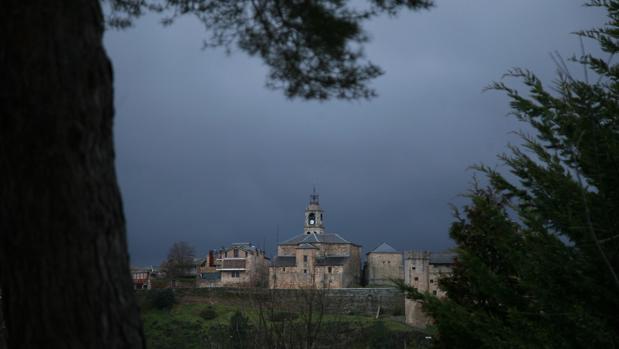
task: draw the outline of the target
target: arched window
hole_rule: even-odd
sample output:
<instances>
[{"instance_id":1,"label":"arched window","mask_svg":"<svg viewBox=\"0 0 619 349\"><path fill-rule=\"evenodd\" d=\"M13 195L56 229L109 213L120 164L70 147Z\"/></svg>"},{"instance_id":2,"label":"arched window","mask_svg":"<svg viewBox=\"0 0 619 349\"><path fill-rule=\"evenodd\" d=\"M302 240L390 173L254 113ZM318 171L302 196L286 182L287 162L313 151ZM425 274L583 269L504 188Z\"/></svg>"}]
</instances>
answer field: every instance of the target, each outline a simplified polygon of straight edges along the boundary
<instances>
[{"instance_id":1,"label":"arched window","mask_svg":"<svg viewBox=\"0 0 619 349\"><path fill-rule=\"evenodd\" d=\"M310 213L308 216L308 223L309 225L313 225L316 224L316 218L315 213Z\"/></svg>"}]
</instances>

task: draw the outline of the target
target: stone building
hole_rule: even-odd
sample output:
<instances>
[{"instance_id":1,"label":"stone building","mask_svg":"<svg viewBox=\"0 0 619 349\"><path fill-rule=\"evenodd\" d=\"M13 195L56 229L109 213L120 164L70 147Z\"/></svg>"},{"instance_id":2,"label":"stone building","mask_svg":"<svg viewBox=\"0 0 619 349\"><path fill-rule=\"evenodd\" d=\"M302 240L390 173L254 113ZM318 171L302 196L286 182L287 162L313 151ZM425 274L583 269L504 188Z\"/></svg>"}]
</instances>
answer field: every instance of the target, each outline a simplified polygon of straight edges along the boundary
<instances>
[{"instance_id":1,"label":"stone building","mask_svg":"<svg viewBox=\"0 0 619 349\"><path fill-rule=\"evenodd\" d=\"M198 283L198 287L266 287L268 280L268 274L269 260L266 256L264 251L259 249L251 243L243 242L245 243L233 243L229 247L210 251L208 256L198 267L199 274Z\"/></svg>"},{"instance_id":2,"label":"stone building","mask_svg":"<svg viewBox=\"0 0 619 349\"><path fill-rule=\"evenodd\" d=\"M407 251L405 254L404 267L404 280L406 284L411 286L420 292L427 292L440 297L445 297L445 293L438 286L438 280L443 277L450 274L454 263L456 259L456 254L448 252L437 253L426 251ZM406 323L416 327L424 327L428 325L431 320L427 315L423 313L421 303L411 299L405 299L405 309Z\"/></svg>"},{"instance_id":3,"label":"stone building","mask_svg":"<svg viewBox=\"0 0 619 349\"><path fill-rule=\"evenodd\" d=\"M302 233L278 244L277 253L269 270L269 288L346 288L360 285L361 266L360 262L361 246L353 243L334 233L325 233L324 222L324 213L319 204L319 195L314 191L305 212L304 229Z\"/></svg>"},{"instance_id":4,"label":"stone building","mask_svg":"<svg viewBox=\"0 0 619 349\"><path fill-rule=\"evenodd\" d=\"M365 278L367 285L371 287L382 286L394 286L392 279L404 279L403 266L403 258L402 254L386 243L383 243L372 251L367 253L367 259L365 267Z\"/></svg>"}]
</instances>

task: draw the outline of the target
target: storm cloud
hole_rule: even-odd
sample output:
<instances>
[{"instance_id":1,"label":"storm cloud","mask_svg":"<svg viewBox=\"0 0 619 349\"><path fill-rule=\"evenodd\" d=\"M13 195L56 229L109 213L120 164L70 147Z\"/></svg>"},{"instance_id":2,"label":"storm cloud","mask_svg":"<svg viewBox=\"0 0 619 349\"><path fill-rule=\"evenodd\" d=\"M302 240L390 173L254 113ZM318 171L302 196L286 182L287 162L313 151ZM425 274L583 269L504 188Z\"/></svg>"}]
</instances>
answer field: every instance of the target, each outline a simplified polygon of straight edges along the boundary
<instances>
[{"instance_id":1,"label":"storm cloud","mask_svg":"<svg viewBox=\"0 0 619 349\"><path fill-rule=\"evenodd\" d=\"M260 61L237 51L228 56L222 49L201 50L204 32L198 21L188 16L169 27L162 27L157 16L147 15L136 22L133 29L106 32L105 44L114 65L115 81L117 168L124 200L132 265L160 264L174 241L184 240L194 245L199 253L234 242L251 241L273 253L278 232L281 241L302 231L303 213L313 186L317 187L325 214L326 229L362 245L365 252L385 241L399 250L414 249L442 250L452 246L447 233L452 219L449 203L460 205L465 201L458 196L468 189L473 173L466 168L480 162L493 166L497 164L496 154L506 151L506 143L518 141L510 132L525 127L506 115L510 110L505 96L481 90L512 67L530 68L548 83L554 79L555 66L548 53L556 51L566 57L580 53L580 42L572 32L601 24L605 15L599 10L583 7L580 1L551 0L543 1L473 1L439 0L433 10L376 19L366 27L372 39L366 48L367 57L387 72L372 84L380 96L370 101L332 101L321 103L286 99L281 92L264 88L267 70Z\"/></svg>"}]
</instances>

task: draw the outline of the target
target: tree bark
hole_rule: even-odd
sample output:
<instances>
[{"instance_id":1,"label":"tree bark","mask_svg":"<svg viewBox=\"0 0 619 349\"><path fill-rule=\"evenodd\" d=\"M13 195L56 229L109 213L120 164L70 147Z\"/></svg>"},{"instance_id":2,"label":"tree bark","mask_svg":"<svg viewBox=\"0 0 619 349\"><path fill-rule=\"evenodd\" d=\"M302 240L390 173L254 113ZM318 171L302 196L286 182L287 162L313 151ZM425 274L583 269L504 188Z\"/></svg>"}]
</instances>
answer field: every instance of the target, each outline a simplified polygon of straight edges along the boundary
<instances>
[{"instance_id":1,"label":"tree bark","mask_svg":"<svg viewBox=\"0 0 619 349\"><path fill-rule=\"evenodd\" d=\"M104 26L99 0L37 1L4 0L0 15L0 172L0 285L8 348L95 348L144 347L143 331L130 279L123 210L115 172L112 128L113 118L113 80L111 64L102 45Z\"/></svg>"}]
</instances>

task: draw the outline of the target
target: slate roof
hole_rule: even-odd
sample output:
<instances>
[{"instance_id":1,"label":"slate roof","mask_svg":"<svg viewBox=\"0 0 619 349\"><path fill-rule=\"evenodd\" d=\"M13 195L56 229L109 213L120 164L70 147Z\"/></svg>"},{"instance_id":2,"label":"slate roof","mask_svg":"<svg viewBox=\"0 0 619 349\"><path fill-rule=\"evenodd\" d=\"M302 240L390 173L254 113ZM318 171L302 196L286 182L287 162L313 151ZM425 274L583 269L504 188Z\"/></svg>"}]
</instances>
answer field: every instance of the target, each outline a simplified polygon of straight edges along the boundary
<instances>
[{"instance_id":1,"label":"slate roof","mask_svg":"<svg viewBox=\"0 0 619 349\"><path fill-rule=\"evenodd\" d=\"M254 253L257 249L258 248L249 242L240 242L238 243L232 243L230 247L225 250L227 250L235 248L242 249L240 250L254 251Z\"/></svg>"},{"instance_id":2,"label":"slate roof","mask_svg":"<svg viewBox=\"0 0 619 349\"><path fill-rule=\"evenodd\" d=\"M397 251L392 247L386 243L383 242L382 244L377 247L377 248L370 252L368 253L400 253Z\"/></svg>"},{"instance_id":3,"label":"slate roof","mask_svg":"<svg viewBox=\"0 0 619 349\"><path fill-rule=\"evenodd\" d=\"M454 264L457 256L458 255L454 253L445 252L441 253L431 253L430 258L430 264Z\"/></svg>"},{"instance_id":4,"label":"slate roof","mask_svg":"<svg viewBox=\"0 0 619 349\"><path fill-rule=\"evenodd\" d=\"M317 247L309 243L302 243L296 248L301 249L318 249Z\"/></svg>"},{"instance_id":5,"label":"slate roof","mask_svg":"<svg viewBox=\"0 0 619 349\"><path fill-rule=\"evenodd\" d=\"M294 256L275 256L272 263L272 266L277 267L287 267L296 266L296 257Z\"/></svg>"},{"instance_id":6,"label":"slate roof","mask_svg":"<svg viewBox=\"0 0 619 349\"><path fill-rule=\"evenodd\" d=\"M322 257L316 258L315 266L339 266L344 265L349 258L349 256L335 256L331 257Z\"/></svg>"},{"instance_id":7,"label":"slate roof","mask_svg":"<svg viewBox=\"0 0 619 349\"><path fill-rule=\"evenodd\" d=\"M280 243L279 245L296 245L300 243L313 243L338 244L351 244L359 246L343 238L337 233L329 233L317 234L311 233L313 234L300 234L293 237Z\"/></svg>"}]
</instances>

